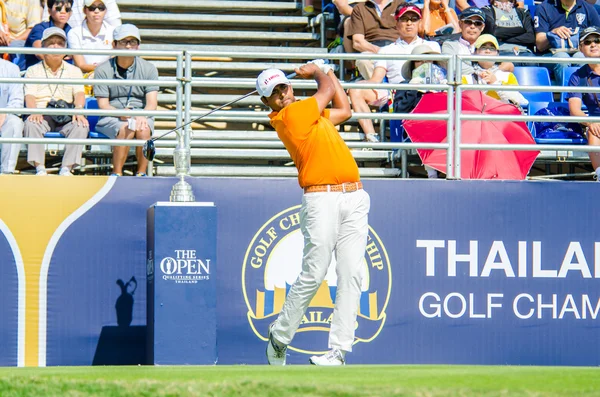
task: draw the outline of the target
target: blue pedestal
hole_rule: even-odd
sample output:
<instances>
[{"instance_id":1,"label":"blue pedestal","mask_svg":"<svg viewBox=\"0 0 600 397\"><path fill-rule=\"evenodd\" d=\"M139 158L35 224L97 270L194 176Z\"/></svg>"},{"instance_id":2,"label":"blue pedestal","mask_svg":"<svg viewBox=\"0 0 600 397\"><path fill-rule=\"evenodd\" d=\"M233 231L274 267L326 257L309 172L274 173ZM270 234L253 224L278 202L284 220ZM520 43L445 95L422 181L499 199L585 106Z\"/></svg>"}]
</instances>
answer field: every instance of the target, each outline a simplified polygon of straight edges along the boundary
<instances>
[{"instance_id":1,"label":"blue pedestal","mask_svg":"<svg viewBox=\"0 0 600 397\"><path fill-rule=\"evenodd\" d=\"M147 351L148 364L175 365L187 364L202 365L214 365L217 359L216 324L216 243L217 211L213 203L179 203L157 202L147 210Z\"/></svg>"}]
</instances>

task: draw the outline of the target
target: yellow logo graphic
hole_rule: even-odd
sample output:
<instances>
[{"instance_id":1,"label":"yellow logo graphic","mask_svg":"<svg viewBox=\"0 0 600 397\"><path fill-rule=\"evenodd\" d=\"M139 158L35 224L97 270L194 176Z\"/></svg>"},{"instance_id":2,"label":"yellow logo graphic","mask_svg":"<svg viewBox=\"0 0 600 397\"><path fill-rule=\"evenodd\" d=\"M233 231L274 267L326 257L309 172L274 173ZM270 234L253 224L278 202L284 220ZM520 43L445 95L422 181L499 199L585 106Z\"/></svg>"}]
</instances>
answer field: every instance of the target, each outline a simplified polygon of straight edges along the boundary
<instances>
[{"instance_id":1,"label":"yellow logo graphic","mask_svg":"<svg viewBox=\"0 0 600 397\"><path fill-rule=\"evenodd\" d=\"M242 288L248 311L247 315L249 323L256 336L266 342L268 325L276 319L283 306L287 292L301 271L303 244L303 238L300 228L300 206L294 206L277 214L270 219L258 230L247 249L242 268ZM384 325L391 289L391 275L390 262L384 246L375 232L370 226L364 262L364 270L354 343L371 341L377 337ZM328 269L326 277L310 304L290 348L295 351L310 354L320 354L323 350L314 350L318 346L325 349L335 302L337 279L335 270L336 261L334 256Z\"/></svg>"}]
</instances>

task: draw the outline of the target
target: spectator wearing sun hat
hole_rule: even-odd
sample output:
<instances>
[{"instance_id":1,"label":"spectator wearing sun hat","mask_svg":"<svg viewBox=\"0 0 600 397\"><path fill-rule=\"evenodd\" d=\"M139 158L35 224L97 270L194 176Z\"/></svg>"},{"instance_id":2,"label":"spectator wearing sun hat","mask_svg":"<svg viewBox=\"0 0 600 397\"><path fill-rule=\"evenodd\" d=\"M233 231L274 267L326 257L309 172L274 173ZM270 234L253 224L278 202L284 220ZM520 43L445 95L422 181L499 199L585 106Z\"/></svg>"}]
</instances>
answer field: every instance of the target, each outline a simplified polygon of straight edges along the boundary
<instances>
[{"instance_id":1,"label":"spectator wearing sun hat","mask_svg":"<svg viewBox=\"0 0 600 397\"><path fill-rule=\"evenodd\" d=\"M124 84L117 86L94 85L94 93L98 101L99 108L104 110L125 109L132 109L153 111L157 109L157 98L159 86L155 85L143 86L128 85L126 80L154 80L158 81L159 77L156 67L148 61L136 56L119 55L97 66L95 72L94 79L122 79ZM105 116L100 118L96 126L96 131L100 132L112 139L138 139L149 140L154 129L154 119L150 117L139 116L133 117L119 117ZM137 27L131 24L125 24L116 28L113 33L113 48L120 50L137 50L141 42L141 38ZM114 147L113 154L114 175L122 175L122 170L129 151L129 147ZM138 162L136 175L141 176L145 175L148 162L142 154L142 147L137 147L136 152Z\"/></svg>"}]
</instances>

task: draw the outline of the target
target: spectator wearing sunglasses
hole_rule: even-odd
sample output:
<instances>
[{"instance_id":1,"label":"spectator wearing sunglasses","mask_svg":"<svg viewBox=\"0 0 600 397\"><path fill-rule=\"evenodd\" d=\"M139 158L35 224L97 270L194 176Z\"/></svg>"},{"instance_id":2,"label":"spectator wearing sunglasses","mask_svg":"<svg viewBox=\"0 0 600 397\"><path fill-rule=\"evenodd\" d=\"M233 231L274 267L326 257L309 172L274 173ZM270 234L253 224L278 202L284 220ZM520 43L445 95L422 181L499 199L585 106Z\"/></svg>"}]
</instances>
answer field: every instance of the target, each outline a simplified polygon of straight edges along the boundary
<instances>
[{"instance_id":1,"label":"spectator wearing sunglasses","mask_svg":"<svg viewBox=\"0 0 600 397\"><path fill-rule=\"evenodd\" d=\"M104 110L123 109L132 109L152 111L157 110L157 100L159 87L157 85L139 86L128 85L127 80L153 80L158 81L159 77L156 67L149 62L137 56L128 56L119 54L98 66L95 72L94 79L122 79L124 84L117 86L95 85L94 91L100 109ZM150 117L139 116L133 117L119 117L105 116L100 118L96 126L96 130L112 139L138 139L149 140L154 129L154 119ZM139 31L137 27L131 24L124 24L114 30L113 48L120 50L137 50L141 42ZM115 146L113 150L113 175L122 176L123 167L129 152L129 147ZM136 150L137 164L137 176L145 176L148 163L142 153L142 148L138 146Z\"/></svg>"},{"instance_id":2,"label":"spectator wearing sunglasses","mask_svg":"<svg viewBox=\"0 0 600 397\"><path fill-rule=\"evenodd\" d=\"M459 25L461 32L461 36L456 40L443 41L442 50L442 54L459 55L472 55L476 52L475 43L482 33L485 25L485 14L480 8L474 7L469 7L460 14ZM473 75L474 69L470 61L462 61L462 75ZM508 62L504 62L499 65L500 70L511 72L514 70L514 65Z\"/></svg>"},{"instance_id":3,"label":"spectator wearing sunglasses","mask_svg":"<svg viewBox=\"0 0 600 397\"><path fill-rule=\"evenodd\" d=\"M536 7L534 22L536 51L542 56L568 59L572 57L577 58L584 58L583 54L577 50L578 43L577 38L571 39L571 35L576 35L581 31L590 26L600 26L600 17L592 5L583 0L547 0ZM544 65L552 70L555 84L562 85L564 69L571 65L567 63L556 63ZM554 47L560 42L564 43L566 40L573 46L574 50Z\"/></svg>"},{"instance_id":4,"label":"spectator wearing sunglasses","mask_svg":"<svg viewBox=\"0 0 600 397\"><path fill-rule=\"evenodd\" d=\"M596 92L590 93L573 92L567 94L570 115L581 117L589 116L600 117L600 97ZM600 87L600 64L590 63L582 66L571 75L568 85L576 87ZM592 58L597 60L600 56L600 27L591 26L581 32L579 46L580 50L586 58ZM592 146L600 146L600 123L594 122L585 122L581 125L587 129L587 134L588 144ZM589 152L589 156L596 174L595 179L600 182L600 153ZM587 116L582 109L582 104L586 105L588 112Z\"/></svg>"},{"instance_id":5,"label":"spectator wearing sunglasses","mask_svg":"<svg viewBox=\"0 0 600 397\"><path fill-rule=\"evenodd\" d=\"M113 27L121 26L121 15L116 0L103 0L104 3L107 9L104 20ZM76 27L82 24L85 17L84 10L85 4L85 0L73 0L73 4L72 15L68 23L73 27ZM42 18L43 20L47 20L49 15L48 6L44 10Z\"/></svg>"},{"instance_id":6,"label":"spectator wearing sunglasses","mask_svg":"<svg viewBox=\"0 0 600 397\"><path fill-rule=\"evenodd\" d=\"M85 0L84 13L86 17L81 26L75 27L71 30L67 36L68 40L68 47L72 49L112 49L113 34L114 28L104 20L107 10L104 0ZM85 73L89 73L94 71L97 65L109 59L110 55L91 55L73 55L74 63Z\"/></svg>"},{"instance_id":7,"label":"spectator wearing sunglasses","mask_svg":"<svg viewBox=\"0 0 600 397\"><path fill-rule=\"evenodd\" d=\"M72 0L47 0L47 5L50 10L50 17L49 21L42 22L34 26L29 35L25 43L25 47L41 48L42 46L41 40L44 30L50 27L57 27L63 29L66 35L68 34L71 28L68 22L72 12ZM25 64L22 70L26 69L42 60L44 56L36 54L36 55L29 54L25 56Z\"/></svg>"}]
</instances>

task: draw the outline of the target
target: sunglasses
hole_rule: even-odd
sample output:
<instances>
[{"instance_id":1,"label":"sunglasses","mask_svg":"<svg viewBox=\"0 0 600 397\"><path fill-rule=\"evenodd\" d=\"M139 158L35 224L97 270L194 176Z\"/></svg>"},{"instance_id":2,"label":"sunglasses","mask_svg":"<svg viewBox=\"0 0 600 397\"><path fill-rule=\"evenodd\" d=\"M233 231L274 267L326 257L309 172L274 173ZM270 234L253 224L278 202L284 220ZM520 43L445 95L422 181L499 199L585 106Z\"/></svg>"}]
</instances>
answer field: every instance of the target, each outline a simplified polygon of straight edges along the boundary
<instances>
[{"instance_id":1,"label":"sunglasses","mask_svg":"<svg viewBox=\"0 0 600 397\"><path fill-rule=\"evenodd\" d=\"M403 16L404 17L400 17L398 20L404 23L408 23L410 20L410 22L415 23L422 19L417 16L410 17L406 16L407 17Z\"/></svg>"},{"instance_id":2,"label":"sunglasses","mask_svg":"<svg viewBox=\"0 0 600 397\"><path fill-rule=\"evenodd\" d=\"M86 7L89 11L93 12L97 10L102 11L100 12L106 11L106 7L103 5L91 5L93 6Z\"/></svg>"},{"instance_id":3,"label":"sunglasses","mask_svg":"<svg viewBox=\"0 0 600 397\"><path fill-rule=\"evenodd\" d=\"M468 19L465 19L461 21L468 26L475 25L476 27L480 27L484 26L484 22L482 21L476 21Z\"/></svg>"},{"instance_id":4,"label":"sunglasses","mask_svg":"<svg viewBox=\"0 0 600 397\"><path fill-rule=\"evenodd\" d=\"M496 47L492 45L493 46L482 46L477 50L484 51L497 51Z\"/></svg>"},{"instance_id":5,"label":"sunglasses","mask_svg":"<svg viewBox=\"0 0 600 397\"><path fill-rule=\"evenodd\" d=\"M64 8L67 13L71 12L72 8L67 6L55 6L54 9L54 11L58 12L62 12L63 8Z\"/></svg>"},{"instance_id":6,"label":"sunglasses","mask_svg":"<svg viewBox=\"0 0 600 397\"><path fill-rule=\"evenodd\" d=\"M138 40L134 39L126 40L128 39L125 39L117 41L118 44L125 47L128 45L133 46L131 47L135 46L139 45L139 44Z\"/></svg>"},{"instance_id":7,"label":"sunglasses","mask_svg":"<svg viewBox=\"0 0 600 397\"><path fill-rule=\"evenodd\" d=\"M598 38L591 39L587 39L583 41L583 44L587 46L591 45L592 43L596 44L600 44L600 38L596 37Z\"/></svg>"}]
</instances>

